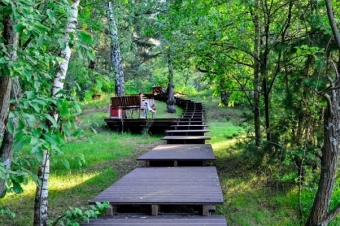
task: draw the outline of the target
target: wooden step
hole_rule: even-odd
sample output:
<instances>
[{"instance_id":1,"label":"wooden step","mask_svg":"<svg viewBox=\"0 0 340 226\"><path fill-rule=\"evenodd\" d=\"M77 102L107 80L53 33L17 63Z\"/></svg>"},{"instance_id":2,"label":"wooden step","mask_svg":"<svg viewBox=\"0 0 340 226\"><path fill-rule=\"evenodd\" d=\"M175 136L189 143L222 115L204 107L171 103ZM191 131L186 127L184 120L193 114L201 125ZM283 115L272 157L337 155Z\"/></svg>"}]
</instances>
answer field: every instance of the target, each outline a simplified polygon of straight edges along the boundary
<instances>
[{"instance_id":1,"label":"wooden step","mask_svg":"<svg viewBox=\"0 0 340 226\"><path fill-rule=\"evenodd\" d=\"M177 125L171 125L170 127L174 128L175 130L180 129L192 129L190 128L195 129L206 129L210 126L206 125L193 125L187 124L179 125L175 124Z\"/></svg>"},{"instance_id":2,"label":"wooden step","mask_svg":"<svg viewBox=\"0 0 340 226\"><path fill-rule=\"evenodd\" d=\"M207 129L189 129L187 130L166 130L166 134L171 135L182 136L186 136L190 135L195 136L202 136L206 133L210 131Z\"/></svg>"},{"instance_id":3,"label":"wooden step","mask_svg":"<svg viewBox=\"0 0 340 226\"><path fill-rule=\"evenodd\" d=\"M120 206L131 205L149 206L152 215L158 215L159 206L166 205L172 205L181 206L194 205L200 207L202 215L209 215L209 209L211 205L219 204L223 204L223 196L218 177L217 172L215 167L148 167L144 168L137 168L106 189L88 202L93 205L97 202L109 202L112 206L111 215L117 211Z\"/></svg>"},{"instance_id":4,"label":"wooden step","mask_svg":"<svg viewBox=\"0 0 340 226\"><path fill-rule=\"evenodd\" d=\"M205 140L209 140L212 139L208 136L166 136L161 139L167 141L167 144L204 144L205 142Z\"/></svg>"},{"instance_id":5,"label":"wooden step","mask_svg":"<svg viewBox=\"0 0 340 226\"><path fill-rule=\"evenodd\" d=\"M151 166L189 166L196 165L205 166L209 162L215 160L215 158L211 144L178 144L174 145L169 144L165 145L159 145L143 155L137 158L138 161L145 161L147 167Z\"/></svg>"},{"instance_id":6,"label":"wooden step","mask_svg":"<svg viewBox=\"0 0 340 226\"><path fill-rule=\"evenodd\" d=\"M227 226L226 220L224 216L185 216L177 215L173 216L169 215L161 216L150 216L136 215L126 216L122 216L108 217L106 218L90 219L89 223L83 223L80 225L87 226Z\"/></svg>"}]
</instances>

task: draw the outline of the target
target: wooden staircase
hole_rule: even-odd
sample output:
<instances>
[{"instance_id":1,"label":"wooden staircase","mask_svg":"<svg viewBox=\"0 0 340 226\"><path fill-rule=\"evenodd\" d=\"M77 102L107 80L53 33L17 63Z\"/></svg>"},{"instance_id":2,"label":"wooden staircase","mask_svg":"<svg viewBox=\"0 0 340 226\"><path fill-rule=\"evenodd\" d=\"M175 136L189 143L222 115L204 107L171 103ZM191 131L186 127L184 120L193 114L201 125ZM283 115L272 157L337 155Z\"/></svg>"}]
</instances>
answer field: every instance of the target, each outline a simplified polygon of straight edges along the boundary
<instances>
[{"instance_id":1,"label":"wooden staircase","mask_svg":"<svg viewBox=\"0 0 340 226\"><path fill-rule=\"evenodd\" d=\"M204 134L210 131L205 123L205 110L203 104L187 100L176 98L177 105L185 110L181 118L174 121L170 130L166 131L166 136L162 138L168 144L160 145L136 159L145 162L145 167L137 168L122 178L89 201L89 205L98 202L109 202L112 208L108 212L107 216L97 219L91 219L89 223L81 224L90 226L109 225L130 225L185 226L193 225L198 226L227 226L225 217L213 215L216 204L223 204L223 196L216 168L211 165L215 158L211 144L204 143L211 138Z\"/></svg>"}]
</instances>

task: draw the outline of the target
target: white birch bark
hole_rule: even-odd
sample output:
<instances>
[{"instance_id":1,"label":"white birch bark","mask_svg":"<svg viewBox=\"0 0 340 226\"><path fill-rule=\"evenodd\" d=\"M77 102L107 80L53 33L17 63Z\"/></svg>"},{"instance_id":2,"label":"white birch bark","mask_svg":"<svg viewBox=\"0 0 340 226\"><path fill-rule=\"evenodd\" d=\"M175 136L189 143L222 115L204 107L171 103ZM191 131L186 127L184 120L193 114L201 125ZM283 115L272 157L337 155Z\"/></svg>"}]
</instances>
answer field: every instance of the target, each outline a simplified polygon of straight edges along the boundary
<instances>
[{"instance_id":1,"label":"white birch bark","mask_svg":"<svg viewBox=\"0 0 340 226\"><path fill-rule=\"evenodd\" d=\"M111 64L114 70L114 72L116 76L116 81L115 88L116 96L124 96L125 94L125 89L124 76L122 64L122 60L119 43L118 32L118 31L114 15L113 6L111 2L108 2L108 7L107 14L109 26L109 30L111 41L111 51L110 55L111 59Z\"/></svg>"},{"instance_id":2,"label":"white birch bark","mask_svg":"<svg viewBox=\"0 0 340 226\"><path fill-rule=\"evenodd\" d=\"M70 39L69 34L75 32L78 21L78 7L81 0L74 0L71 5L70 16L67 21L65 33L63 38L66 45L66 49L62 50L60 56L63 60L58 64L57 72L54 79L53 84L52 96L56 95L64 86L64 80L65 80L71 54L71 49L69 46L69 41ZM37 185L35 201L34 220L34 226L42 226L47 225L48 213L47 209L48 207L48 182L50 166L49 157L49 151L45 150L42 164L39 166L38 173L39 179L41 180L41 184ZM53 116L57 118L59 116L55 115Z\"/></svg>"}]
</instances>

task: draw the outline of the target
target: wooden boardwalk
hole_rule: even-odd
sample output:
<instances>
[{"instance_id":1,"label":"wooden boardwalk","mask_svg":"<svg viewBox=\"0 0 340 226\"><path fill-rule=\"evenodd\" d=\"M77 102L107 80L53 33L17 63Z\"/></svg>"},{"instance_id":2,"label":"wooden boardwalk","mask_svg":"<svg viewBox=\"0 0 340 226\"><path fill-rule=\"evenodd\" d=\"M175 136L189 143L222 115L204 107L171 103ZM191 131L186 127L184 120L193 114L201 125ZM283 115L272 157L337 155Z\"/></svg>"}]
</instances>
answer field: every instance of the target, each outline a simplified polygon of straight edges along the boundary
<instances>
[{"instance_id":1,"label":"wooden boardwalk","mask_svg":"<svg viewBox=\"0 0 340 226\"><path fill-rule=\"evenodd\" d=\"M81 225L88 226L147 226L226 226L226 221L225 217L221 216L164 216L154 217L146 216L135 215L131 216L122 216L110 218L91 219L89 223L85 223Z\"/></svg>"},{"instance_id":2,"label":"wooden boardwalk","mask_svg":"<svg viewBox=\"0 0 340 226\"><path fill-rule=\"evenodd\" d=\"M176 98L177 104L185 110L181 118L172 119L171 125L168 125L167 135L161 139L166 140L167 144L158 146L136 159L140 161L145 161L147 167L137 168L90 200L89 205L98 202L109 202L112 208L107 212L108 216L97 219L91 219L89 223L81 224L90 226L109 225L115 226L120 225L141 226L145 225L170 226L228 226L225 217L212 215L216 205L223 204L223 196L216 168L212 166L207 166L207 162L215 160L212 146L204 143L211 137L203 135L209 131L205 121L205 107L200 103Z\"/></svg>"},{"instance_id":3,"label":"wooden boardwalk","mask_svg":"<svg viewBox=\"0 0 340 226\"><path fill-rule=\"evenodd\" d=\"M138 161L145 161L147 166L158 166L162 164L166 166L166 162L170 162L169 166L178 166L195 165L193 164L204 166L207 162L215 160L215 158L211 144L176 144L174 145L160 145L143 155L137 158Z\"/></svg>"}]
</instances>

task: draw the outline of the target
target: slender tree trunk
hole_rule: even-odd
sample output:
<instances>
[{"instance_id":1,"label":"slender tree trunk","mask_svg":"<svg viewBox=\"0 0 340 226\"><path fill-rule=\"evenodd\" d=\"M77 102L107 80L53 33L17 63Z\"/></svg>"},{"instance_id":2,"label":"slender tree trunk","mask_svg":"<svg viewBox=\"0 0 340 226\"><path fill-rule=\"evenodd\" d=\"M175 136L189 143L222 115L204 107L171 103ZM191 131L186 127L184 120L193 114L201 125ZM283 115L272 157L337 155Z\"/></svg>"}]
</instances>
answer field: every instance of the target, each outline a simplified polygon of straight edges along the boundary
<instances>
[{"instance_id":1,"label":"slender tree trunk","mask_svg":"<svg viewBox=\"0 0 340 226\"><path fill-rule=\"evenodd\" d=\"M254 76L253 87L254 91L253 102L254 102L253 107L254 119L255 141L255 146L260 147L262 142L261 127L261 123L260 116L261 118L260 107L260 95L261 91L260 82L260 54L261 40L260 36L261 32L261 28L258 14L256 11L253 16L254 18L253 20L255 28L254 53L255 53L254 62ZM258 1L257 0L257 5L259 5Z\"/></svg>"},{"instance_id":2,"label":"slender tree trunk","mask_svg":"<svg viewBox=\"0 0 340 226\"><path fill-rule=\"evenodd\" d=\"M172 60L170 53L167 54L168 59L168 63L169 77L169 82L167 92L168 97L167 102L167 112L170 113L174 113L176 112L175 105L176 102L174 96L174 91L173 76L174 76Z\"/></svg>"},{"instance_id":3,"label":"slender tree trunk","mask_svg":"<svg viewBox=\"0 0 340 226\"><path fill-rule=\"evenodd\" d=\"M17 77L11 79L10 76L3 72L0 78L0 141L1 145L0 150L0 159L8 170L10 169L12 160L13 152L12 153L13 135L6 128L6 120L8 119L8 115L10 104L10 100L11 96L16 99L19 97L15 94L20 91L20 86ZM2 22L4 28L3 35L4 43L11 58L10 60L13 61L17 59L17 55L18 35L14 30L14 23L11 19L9 15L5 15ZM6 181L0 179L0 195L4 193L5 185Z\"/></svg>"},{"instance_id":4,"label":"slender tree trunk","mask_svg":"<svg viewBox=\"0 0 340 226\"><path fill-rule=\"evenodd\" d=\"M48 182L50 167L50 160L49 162L50 154L46 149L44 152L43 161L40 165L38 171L38 176L42 183L37 185L35 200L34 217L34 226L43 226L47 225L48 215L48 210L47 212L48 204ZM63 38L66 44L66 48L61 51L60 57L64 60L58 65L57 72L54 79L53 84L52 96L57 95L58 97L58 93L64 86L64 82L68 68L69 62L71 55L71 50L69 46L69 41L70 39L69 34L75 32L78 21L78 7L81 0L74 0L71 6L71 14L67 21L67 23L64 37ZM52 111L52 117L58 118L58 115Z\"/></svg>"},{"instance_id":5,"label":"slender tree trunk","mask_svg":"<svg viewBox=\"0 0 340 226\"><path fill-rule=\"evenodd\" d=\"M110 52L111 59L111 63L114 70L114 72L116 76L116 82L115 86L116 90L115 89L116 96L124 96L125 94L125 86L123 69L122 64L122 60L119 43L118 32L118 31L115 19L114 14L113 6L111 2L108 2L108 7L107 14L109 26L109 30L111 39L111 54Z\"/></svg>"},{"instance_id":6,"label":"slender tree trunk","mask_svg":"<svg viewBox=\"0 0 340 226\"><path fill-rule=\"evenodd\" d=\"M7 129L6 128L4 135L2 143L0 149L0 155L1 159L5 166L7 170L10 170L12 161L13 153L12 146L14 141L13 134ZM20 87L18 79L18 77L11 78L12 82L11 99L16 100L14 104L9 105L11 106L10 108L14 110L15 109L18 102L21 98L21 94ZM6 181L0 179L0 197L3 192L4 194Z\"/></svg>"}]
</instances>

